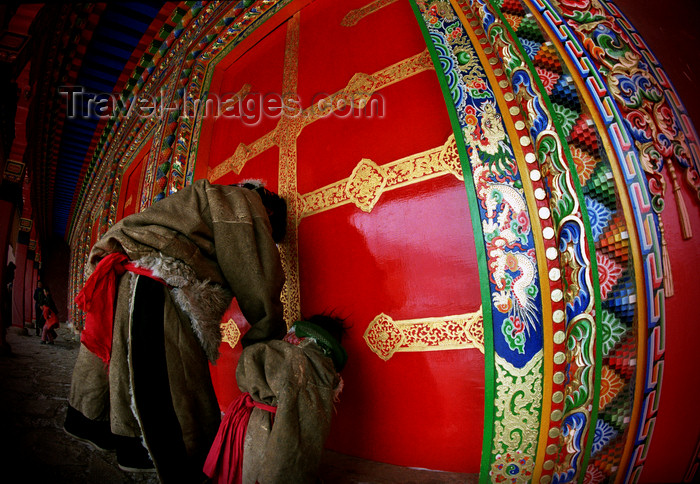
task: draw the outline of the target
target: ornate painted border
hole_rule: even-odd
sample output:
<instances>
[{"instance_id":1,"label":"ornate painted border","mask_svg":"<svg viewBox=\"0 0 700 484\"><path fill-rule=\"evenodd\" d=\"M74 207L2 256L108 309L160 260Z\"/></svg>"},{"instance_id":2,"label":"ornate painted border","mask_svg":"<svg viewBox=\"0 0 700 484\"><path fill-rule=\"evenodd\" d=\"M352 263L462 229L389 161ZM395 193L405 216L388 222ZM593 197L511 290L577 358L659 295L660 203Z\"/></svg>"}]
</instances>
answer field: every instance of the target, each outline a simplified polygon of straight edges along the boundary
<instances>
[{"instance_id":1,"label":"ornate painted border","mask_svg":"<svg viewBox=\"0 0 700 484\"><path fill-rule=\"evenodd\" d=\"M505 79L496 80L492 68L498 61L490 47L487 55L482 47L487 41L481 29L473 30L452 4L417 2L416 11L438 71L456 136L462 135L466 153L460 152L464 173L472 173L472 178L464 176L473 216L478 208L480 224L474 224L475 238L483 237L484 245L476 248L485 252L486 268L480 267L482 290L491 302L491 325L485 324L484 329L492 327L486 347L486 404L481 476L485 480L489 474L495 479L500 470L512 464L515 455L524 462L520 469L522 477L530 472L534 464L542 399L543 349L542 281L535 260L542 262L541 256L536 258L535 239L530 228L550 219L548 206L536 207L531 185L522 181L520 173L527 160L534 161L534 152L524 156L521 146L515 151L506 134L503 111L517 112L514 96L497 95L488 84L507 86ZM536 324L531 326L526 314L513 312L507 307L511 300L502 298L505 287L498 284L503 281L499 261L502 256L511 259L514 281L528 273L533 299L517 308L536 310ZM526 393L511 392L514 380L529 389ZM499 223L507 217L515 226L507 229ZM528 227L516 228L521 216ZM521 332L513 331L512 322L519 324ZM524 336L520 341L512 341L508 336ZM531 218L529 212L537 209L538 217ZM491 199L495 194L500 203L494 204ZM509 134L520 126L510 125ZM506 437L519 434L517 440ZM516 247L507 240L519 242Z\"/></svg>"},{"instance_id":2,"label":"ornate painted border","mask_svg":"<svg viewBox=\"0 0 700 484\"><path fill-rule=\"evenodd\" d=\"M577 364L561 376L554 374L555 384L567 380L563 413L558 408L549 414L550 422L560 422L559 443L547 445L546 452L554 456L553 467L548 460L546 467L554 469L559 478L567 482L586 468L585 458L592 443L592 428L596 422L597 406L591 406L599 391L600 345L599 333L601 303L599 293L593 289L598 287L598 272L590 226L581 188L571 156L570 150L547 93L525 49L495 3L473 2L492 41L499 47L498 51L519 99L537 148L538 159L545 174L549 179L550 197L559 243L561 270L554 273L555 278L566 278L567 296L566 327L566 360L569 365L575 360Z\"/></svg>"},{"instance_id":3,"label":"ornate painted border","mask_svg":"<svg viewBox=\"0 0 700 484\"><path fill-rule=\"evenodd\" d=\"M598 111L606 127L628 188L628 194L633 207L643 264L647 292L646 305L648 329L646 334L646 325L641 323L638 348L643 351L649 349L656 350L648 352L646 359L648 363L644 365L637 363L641 375L643 369L649 368L645 381L637 380L637 384L644 387L643 402L635 402L635 413L642 419L637 425L637 434L634 453L631 461L621 463L627 470L624 475L620 472L617 481L624 477L626 483L639 477L643 462L640 458L648 447L658 406L658 390L663 370L664 329L664 299L662 283L661 245L658 230L657 217L652 208L651 197L647 187L643 168L632 143L632 137L628 131L621 114L606 85L590 58L590 54L580 42L578 37L563 20L555 8L542 0L525 1L532 6L532 10L540 13L542 19L556 36L557 40L563 44L570 60L583 80L588 92L598 107Z\"/></svg>"}]
</instances>

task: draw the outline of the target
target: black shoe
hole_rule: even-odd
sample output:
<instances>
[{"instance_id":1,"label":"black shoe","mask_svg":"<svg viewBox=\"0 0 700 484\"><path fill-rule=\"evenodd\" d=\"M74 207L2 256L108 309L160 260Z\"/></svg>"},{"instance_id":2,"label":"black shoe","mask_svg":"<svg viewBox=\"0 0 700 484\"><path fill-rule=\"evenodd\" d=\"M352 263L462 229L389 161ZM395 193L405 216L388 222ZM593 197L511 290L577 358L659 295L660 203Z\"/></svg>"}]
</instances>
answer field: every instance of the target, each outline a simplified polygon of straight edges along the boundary
<instances>
[{"instance_id":1,"label":"black shoe","mask_svg":"<svg viewBox=\"0 0 700 484\"><path fill-rule=\"evenodd\" d=\"M155 472L155 466L151 460L148 452L139 437L131 437L117 436L117 462L120 469L127 472Z\"/></svg>"},{"instance_id":2,"label":"black shoe","mask_svg":"<svg viewBox=\"0 0 700 484\"><path fill-rule=\"evenodd\" d=\"M47 344L46 341L42 341L44 340L40 341L40 344L44 345Z\"/></svg>"},{"instance_id":3,"label":"black shoe","mask_svg":"<svg viewBox=\"0 0 700 484\"><path fill-rule=\"evenodd\" d=\"M92 420L86 417L76 409L69 405L67 410L66 419L64 423L64 431L69 435L77 439L88 443L100 450L105 451L111 451L116 449L116 440L110 429L110 425L108 421L100 421Z\"/></svg>"}]
</instances>

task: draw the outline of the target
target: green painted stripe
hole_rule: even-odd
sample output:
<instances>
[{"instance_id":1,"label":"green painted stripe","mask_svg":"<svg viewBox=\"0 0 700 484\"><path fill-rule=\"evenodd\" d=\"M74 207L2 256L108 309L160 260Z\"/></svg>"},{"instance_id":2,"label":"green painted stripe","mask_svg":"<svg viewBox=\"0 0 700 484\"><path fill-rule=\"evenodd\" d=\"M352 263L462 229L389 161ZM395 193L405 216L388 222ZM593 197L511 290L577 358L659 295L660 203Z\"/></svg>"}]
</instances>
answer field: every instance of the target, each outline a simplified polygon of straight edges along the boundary
<instances>
[{"instance_id":1,"label":"green painted stripe","mask_svg":"<svg viewBox=\"0 0 700 484\"><path fill-rule=\"evenodd\" d=\"M583 484L583 480L590 456L598 413L602 360L602 309L600 293L598 290L599 282L597 263L595 256L596 252L589 219L581 186L577 176L571 176L578 199L588 246L592 280L593 284L592 290L595 303L595 327L596 331L595 350L594 384L591 417L586 446L583 452L583 456L578 479L579 484ZM499 7L494 0L488 0L491 6L506 28L518 49L521 56L527 65L544 101L552 119L556 132L562 144L562 150L567 160L570 172L577 173L564 132L554 113L553 105L548 95L531 59L530 59L514 31L503 15ZM543 37L548 37L543 31Z\"/></svg>"},{"instance_id":2,"label":"green painted stripe","mask_svg":"<svg viewBox=\"0 0 700 484\"><path fill-rule=\"evenodd\" d=\"M480 483L489 484L489 469L494 427L495 361L494 355L492 311L488 268L480 215L473 177L460 124L452 98L434 46L415 0L410 2L434 64L437 77L440 84L454 134L462 168L464 174L472 174L472 176L464 176L464 180L470 208L470 212L477 255L477 265L479 270L483 320L485 359L484 423L480 472Z\"/></svg>"}]
</instances>

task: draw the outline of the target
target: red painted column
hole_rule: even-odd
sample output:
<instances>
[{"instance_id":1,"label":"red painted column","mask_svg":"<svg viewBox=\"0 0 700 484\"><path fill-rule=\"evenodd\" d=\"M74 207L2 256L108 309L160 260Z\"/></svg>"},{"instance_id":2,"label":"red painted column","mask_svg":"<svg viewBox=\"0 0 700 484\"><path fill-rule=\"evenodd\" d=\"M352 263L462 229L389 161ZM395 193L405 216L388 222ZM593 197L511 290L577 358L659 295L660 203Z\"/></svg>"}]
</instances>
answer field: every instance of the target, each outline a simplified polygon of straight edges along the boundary
<instances>
[{"instance_id":1,"label":"red painted column","mask_svg":"<svg viewBox=\"0 0 700 484\"><path fill-rule=\"evenodd\" d=\"M36 261L34 256L31 261L32 271L32 284L29 290L30 296L29 309L30 307L29 314L31 315L29 319L36 324L38 317L36 310L35 303L33 296L39 279L39 275Z\"/></svg>"},{"instance_id":2,"label":"red painted column","mask_svg":"<svg viewBox=\"0 0 700 484\"><path fill-rule=\"evenodd\" d=\"M7 264L7 256L10 234L12 226L12 220L14 212L14 205L10 202L4 200L0 200L0 274L4 274L4 271Z\"/></svg>"},{"instance_id":3,"label":"red painted column","mask_svg":"<svg viewBox=\"0 0 700 484\"><path fill-rule=\"evenodd\" d=\"M31 182L25 171L25 175L22 181L22 191L23 207L17 239L16 254L16 264L15 281L13 289L13 325L24 327L25 323L31 319L31 307L27 312L27 292L31 292L31 269L33 269L33 261L28 260L29 245L34 233L32 217L31 194Z\"/></svg>"},{"instance_id":4,"label":"red painted column","mask_svg":"<svg viewBox=\"0 0 700 484\"><path fill-rule=\"evenodd\" d=\"M25 309L24 300L25 284L26 259L28 248L27 244L18 242L16 246L15 261L16 269L13 288L12 325L23 327L25 318L24 309Z\"/></svg>"},{"instance_id":5,"label":"red painted column","mask_svg":"<svg viewBox=\"0 0 700 484\"><path fill-rule=\"evenodd\" d=\"M35 278L34 287L36 288L41 276L40 273L40 265L41 267L40 259L40 255L38 251L35 254L34 266L35 270ZM38 318L38 315L35 314L35 318Z\"/></svg>"},{"instance_id":6,"label":"red painted column","mask_svg":"<svg viewBox=\"0 0 700 484\"><path fill-rule=\"evenodd\" d=\"M36 234L34 222L31 222L32 228L29 235L29 243L27 247L27 252L25 270L24 303L24 320L25 326L32 323L34 316L34 305L33 294L36 287L36 279L37 275L35 267Z\"/></svg>"},{"instance_id":7,"label":"red painted column","mask_svg":"<svg viewBox=\"0 0 700 484\"><path fill-rule=\"evenodd\" d=\"M33 290L34 264L32 259L28 258L26 260L25 268L24 300L24 324L25 326L32 322L33 306Z\"/></svg>"},{"instance_id":8,"label":"red painted column","mask_svg":"<svg viewBox=\"0 0 700 484\"><path fill-rule=\"evenodd\" d=\"M14 212L14 205L8 201L0 200L0 281L4 281L6 267L8 262L7 257L9 243L12 226L12 220Z\"/></svg>"},{"instance_id":9,"label":"red painted column","mask_svg":"<svg viewBox=\"0 0 700 484\"><path fill-rule=\"evenodd\" d=\"M8 201L0 200L0 282L4 285L6 281L7 255L14 211L14 205ZM9 351L9 347L6 342L6 324L4 310L0 312L0 354L4 354ZM4 298L6 288L2 286L0 293ZM9 316L11 319L11 310Z\"/></svg>"}]
</instances>

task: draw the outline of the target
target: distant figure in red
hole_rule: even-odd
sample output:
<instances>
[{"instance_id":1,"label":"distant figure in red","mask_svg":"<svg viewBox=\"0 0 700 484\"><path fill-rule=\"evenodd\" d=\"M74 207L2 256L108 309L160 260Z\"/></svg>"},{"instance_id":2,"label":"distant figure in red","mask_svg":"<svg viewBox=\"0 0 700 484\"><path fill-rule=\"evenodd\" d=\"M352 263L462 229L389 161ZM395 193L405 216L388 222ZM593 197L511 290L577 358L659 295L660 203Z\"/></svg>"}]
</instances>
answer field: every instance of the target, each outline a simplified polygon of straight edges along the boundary
<instances>
[{"instance_id":1,"label":"distant figure in red","mask_svg":"<svg viewBox=\"0 0 700 484\"><path fill-rule=\"evenodd\" d=\"M46 322L43 327L41 338L41 344L46 344L53 345L55 339L57 335L55 330L59 325L59 319L56 313L46 304L42 306L42 313Z\"/></svg>"}]
</instances>

